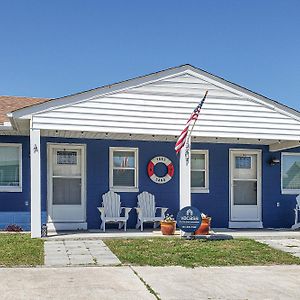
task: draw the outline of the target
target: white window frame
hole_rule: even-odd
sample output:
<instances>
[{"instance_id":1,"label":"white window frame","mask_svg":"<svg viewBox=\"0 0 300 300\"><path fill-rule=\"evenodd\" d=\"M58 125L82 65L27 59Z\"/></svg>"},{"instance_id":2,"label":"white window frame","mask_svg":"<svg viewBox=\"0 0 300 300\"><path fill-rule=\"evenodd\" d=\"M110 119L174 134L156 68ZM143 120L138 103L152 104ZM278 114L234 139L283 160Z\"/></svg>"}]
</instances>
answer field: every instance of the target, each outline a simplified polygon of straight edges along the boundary
<instances>
[{"instance_id":1,"label":"white window frame","mask_svg":"<svg viewBox=\"0 0 300 300\"><path fill-rule=\"evenodd\" d=\"M194 149L196 150L191 150L191 155L194 154L204 154L205 160L205 169L198 169L194 171L205 171L205 187L191 187L191 192L194 193L209 193L209 151L207 150L200 150ZM192 174L192 163L191 166L191 171L190 171Z\"/></svg>"},{"instance_id":2,"label":"white window frame","mask_svg":"<svg viewBox=\"0 0 300 300\"><path fill-rule=\"evenodd\" d=\"M139 191L138 184L138 176L139 172L138 159L138 148L126 147L110 147L109 150L109 158L110 156L109 162L110 160L109 167L109 184L110 190L117 192L137 192ZM131 186L125 187L127 186L114 186L113 183L113 154L115 151L134 152L135 164L135 180L134 178L135 185L131 187Z\"/></svg>"},{"instance_id":3,"label":"white window frame","mask_svg":"<svg viewBox=\"0 0 300 300\"><path fill-rule=\"evenodd\" d=\"M284 189L283 186L283 157L286 156L299 156L300 158L300 153L298 152L282 152L281 155L281 172L280 176L281 184L281 193L283 194L287 194L296 195L300 194L300 189Z\"/></svg>"},{"instance_id":4,"label":"white window frame","mask_svg":"<svg viewBox=\"0 0 300 300\"><path fill-rule=\"evenodd\" d=\"M0 143L0 147L17 147L19 151L19 186L1 186L0 184L0 192L22 192L22 144L18 143Z\"/></svg>"}]
</instances>

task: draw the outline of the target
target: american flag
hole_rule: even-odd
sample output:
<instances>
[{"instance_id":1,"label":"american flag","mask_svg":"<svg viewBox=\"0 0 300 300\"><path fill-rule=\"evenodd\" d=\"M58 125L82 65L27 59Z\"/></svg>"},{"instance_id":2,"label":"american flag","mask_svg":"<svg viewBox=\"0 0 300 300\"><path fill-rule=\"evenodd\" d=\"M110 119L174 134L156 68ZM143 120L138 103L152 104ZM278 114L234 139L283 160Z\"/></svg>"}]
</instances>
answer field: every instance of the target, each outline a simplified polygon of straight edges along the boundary
<instances>
[{"instance_id":1,"label":"american flag","mask_svg":"<svg viewBox=\"0 0 300 300\"><path fill-rule=\"evenodd\" d=\"M175 148L176 154L178 154L181 150L186 142L189 128L192 122L197 120L202 107L207 95L208 91L207 90L202 100L201 101L194 110L191 115L185 126L184 130L181 133L176 143Z\"/></svg>"}]
</instances>

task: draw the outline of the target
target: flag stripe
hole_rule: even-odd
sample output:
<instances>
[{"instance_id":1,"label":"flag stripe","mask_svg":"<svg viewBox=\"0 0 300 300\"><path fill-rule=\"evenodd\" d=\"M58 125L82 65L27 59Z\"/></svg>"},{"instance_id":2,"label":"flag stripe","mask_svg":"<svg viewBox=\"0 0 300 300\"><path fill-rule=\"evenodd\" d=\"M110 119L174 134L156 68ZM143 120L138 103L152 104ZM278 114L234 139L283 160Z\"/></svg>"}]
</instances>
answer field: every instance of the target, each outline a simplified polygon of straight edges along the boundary
<instances>
[{"instance_id":1,"label":"flag stripe","mask_svg":"<svg viewBox=\"0 0 300 300\"><path fill-rule=\"evenodd\" d=\"M202 100L201 101L194 110L191 115L187 122L176 143L175 148L176 154L178 154L184 145L185 144L188 133L189 127L190 126L192 122L197 120L202 107L207 95L208 91L207 90Z\"/></svg>"}]
</instances>

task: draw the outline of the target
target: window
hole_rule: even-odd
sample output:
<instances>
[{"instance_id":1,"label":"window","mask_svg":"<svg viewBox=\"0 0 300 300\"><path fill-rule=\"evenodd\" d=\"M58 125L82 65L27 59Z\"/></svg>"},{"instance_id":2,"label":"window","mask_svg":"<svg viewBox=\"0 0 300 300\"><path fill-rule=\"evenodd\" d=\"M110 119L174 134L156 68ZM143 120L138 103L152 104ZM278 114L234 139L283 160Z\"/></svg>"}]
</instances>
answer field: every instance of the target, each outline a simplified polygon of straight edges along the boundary
<instances>
[{"instance_id":1,"label":"window","mask_svg":"<svg viewBox=\"0 0 300 300\"><path fill-rule=\"evenodd\" d=\"M65 151L57 151L57 164L62 165L62 164L71 165L76 165L77 163L77 152L75 151L67 151L63 150Z\"/></svg>"},{"instance_id":2,"label":"window","mask_svg":"<svg viewBox=\"0 0 300 300\"><path fill-rule=\"evenodd\" d=\"M235 168L238 169L251 169L252 161L252 157L250 156L236 156L235 159Z\"/></svg>"},{"instance_id":3,"label":"window","mask_svg":"<svg viewBox=\"0 0 300 300\"><path fill-rule=\"evenodd\" d=\"M22 148L21 144L0 144L0 192L21 192L22 190Z\"/></svg>"},{"instance_id":4,"label":"window","mask_svg":"<svg viewBox=\"0 0 300 300\"><path fill-rule=\"evenodd\" d=\"M137 173L138 167L138 148L119 148L111 147L110 150L110 188L115 191L138 191L138 171Z\"/></svg>"},{"instance_id":5,"label":"window","mask_svg":"<svg viewBox=\"0 0 300 300\"><path fill-rule=\"evenodd\" d=\"M281 181L282 193L285 194L299 194L300 192L300 153L282 153L281 164Z\"/></svg>"},{"instance_id":6,"label":"window","mask_svg":"<svg viewBox=\"0 0 300 300\"><path fill-rule=\"evenodd\" d=\"M191 188L192 192L208 193L209 191L208 169L208 150L192 150L191 153Z\"/></svg>"}]
</instances>

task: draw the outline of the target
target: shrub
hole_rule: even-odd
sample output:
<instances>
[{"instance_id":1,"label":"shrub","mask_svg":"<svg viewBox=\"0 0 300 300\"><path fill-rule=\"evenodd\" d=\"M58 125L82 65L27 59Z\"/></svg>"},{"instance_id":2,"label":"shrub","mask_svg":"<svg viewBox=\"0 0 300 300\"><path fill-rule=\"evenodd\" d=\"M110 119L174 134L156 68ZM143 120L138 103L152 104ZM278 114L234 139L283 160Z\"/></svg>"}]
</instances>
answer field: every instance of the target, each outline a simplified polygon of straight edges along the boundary
<instances>
[{"instance_id":1,"label":"shrub","mask_svg":"<svg viewBox=\"0 0 300 300\"><path fill-rule=\"evenodd\" d=\"M11 232L21 232L23 231L22 227L15 224L10 224L12 225L8 225L5 230Z\"/></svg>"}]
</instances>

